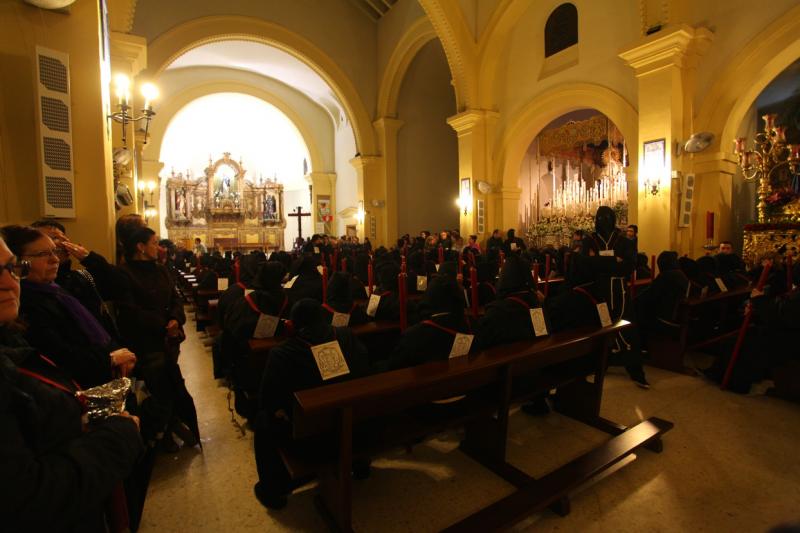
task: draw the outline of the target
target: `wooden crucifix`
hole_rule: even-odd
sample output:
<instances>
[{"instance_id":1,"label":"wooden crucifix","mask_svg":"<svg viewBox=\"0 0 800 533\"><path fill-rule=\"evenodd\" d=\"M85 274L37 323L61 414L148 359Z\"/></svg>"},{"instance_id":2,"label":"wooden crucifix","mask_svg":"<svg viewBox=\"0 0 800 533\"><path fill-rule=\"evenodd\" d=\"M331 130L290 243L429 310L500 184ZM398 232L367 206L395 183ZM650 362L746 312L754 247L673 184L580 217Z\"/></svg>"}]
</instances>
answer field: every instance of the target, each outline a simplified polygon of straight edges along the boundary
<instances>
[{"instance_id":1,"label":"wooden crucifix","mask_svg":"<svg viewBox=\"0 0 800 533\"><path fill-rule=\"evenodd\" d=\"M296 208L296 212L289 213L288 216L297 217L298 229L298 237L302 240L302 217L307 216L311 216L311 213L303 213L301 208L303 207L299 206Z\"/></svg>"}]
</instances>

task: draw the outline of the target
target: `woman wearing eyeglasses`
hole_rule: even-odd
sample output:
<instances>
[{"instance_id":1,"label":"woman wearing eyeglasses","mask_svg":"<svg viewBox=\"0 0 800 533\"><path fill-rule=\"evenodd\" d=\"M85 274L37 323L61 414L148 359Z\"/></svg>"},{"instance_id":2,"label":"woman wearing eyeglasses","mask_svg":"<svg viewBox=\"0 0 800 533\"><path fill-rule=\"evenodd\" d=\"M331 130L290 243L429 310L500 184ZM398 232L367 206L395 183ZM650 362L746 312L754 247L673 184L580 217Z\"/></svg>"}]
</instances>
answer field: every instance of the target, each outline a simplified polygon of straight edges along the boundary
<instances>
[{"instance_id":1,"label":"woman wearing eyeglasses","mask_svg":"<svg viewBox=\"0 0 800 533\"><path fill-rule=\"evenodd\" d=\"M28 262L30 270L26 279L22 281L22 300L20 313L27 326L26 338L32 345L52 359L83 387L93 387L110 381L114 375L129 375L135 366L136 358L132 352L120 346L103 327L91 312L69 293L54 282L58 273L59 261L55 245L52 240L38 229L21 226L7 226L2 229L2 235L12 253Z\"/></svg>"},{"instance_id":2,"label":"woman wearing eyeglasses","mask_svg":"<svg viewBox=\"0 0 800 533\"><path fill-rule=\"evenodd\" d=\"M28 265L14 255L0 238L0 495L0 518L3 531L107 531L104 511L114 488L130 473L143 448L138 429L138 419L125 413L111 417L87 430L82 425L82 406L75 396L75 384L60 368L44 358L22 338L17 320L20 303L20 279L28 273Z\"/></svg>"}]
</instances>

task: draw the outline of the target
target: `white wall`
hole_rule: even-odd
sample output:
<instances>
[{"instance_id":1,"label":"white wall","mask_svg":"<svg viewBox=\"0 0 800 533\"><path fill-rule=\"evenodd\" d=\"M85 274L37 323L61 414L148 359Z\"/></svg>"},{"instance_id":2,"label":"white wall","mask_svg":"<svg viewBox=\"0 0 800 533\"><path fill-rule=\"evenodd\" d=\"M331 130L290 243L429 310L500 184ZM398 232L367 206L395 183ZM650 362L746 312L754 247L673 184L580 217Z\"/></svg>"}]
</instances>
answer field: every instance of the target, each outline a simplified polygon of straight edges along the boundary
<instances>
[{"instance_id":1,"label":"white wall","mask_svg":"<svg viewBox=\"0 0 800 533\"><path fill-rule=\"evenodd\" d=\"M410 65L402 84L398 101L398 118L404 122L398 134L398 230L400 235L406 233L415 234L424 228L434 231L446 228L457 228L459 224L458 210L454 203L458 193L458 150L456 133L446 122L447 118L455 114L456 108L454 91L450 83L451 78L443 48L437 39L424 45Z\"/></svg>"},{"instance_id":2,"label":"white wall","mask_svg":"<svg viewBox=\"0 0 800 533\"><path fill-rule=\"evenodd\" d=\"M284 241L285 249L290 250L298 234L297 217L289 217L288 215L299 206L302 206L302 213L310 213L310 201L308 189L304 190L290 191L284 191L284 217L287 222L287 226L284 231ZM304 240L313 234L312 216L302 217L302 232Z\"/></svg>"},{"instance_id":3,"label":"white wall","mask_svg":"<svg viewBox=\"0 0 800 533\"><path fill-rule=\"evenodd\" d=\"M156 81L162 93L154 108L158 114L170 100L180 96L181 92L194 87L214 83L234 82L254 87L271 94L291 108L301 121L305 124L319 152L323 168L309 168L315 171L330 172L334 167L334 129L330 114L322 107L302 93L279 81L250 72L230 68L195 67L165 70ZM145 154L156 159L158 154L149 155L149 151L159 149L152 141L146 148ZM173 118L162 113L154 121L164 121Z\"/></svg>"}]
</instances>

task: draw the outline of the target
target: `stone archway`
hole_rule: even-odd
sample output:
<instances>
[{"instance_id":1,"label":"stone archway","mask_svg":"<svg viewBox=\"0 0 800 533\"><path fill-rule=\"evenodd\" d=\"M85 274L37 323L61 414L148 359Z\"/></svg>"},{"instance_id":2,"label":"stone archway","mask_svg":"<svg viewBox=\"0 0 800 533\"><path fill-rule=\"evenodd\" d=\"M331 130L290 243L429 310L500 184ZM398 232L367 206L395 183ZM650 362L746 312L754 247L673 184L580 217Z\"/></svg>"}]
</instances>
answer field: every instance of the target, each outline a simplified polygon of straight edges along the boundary
<instances>
[{"instance_id":1,"label":"stone archway","mask_svg":"<svg viewBox=\"0 0 800 533\"><path fill-rule=\"evenodd\" d=\"M507 127L495 146L495 168L493 174L495 181L494 205L495 213L488 222L495 227L514 227L517 221L519 196L518 179L520 165L531 142L545 126L555 119L570 112L586 108L595 109L609 118L619 129L625 139L638 140L638 113L630 103L617 93L607 88L592 84L575 83L558 85L534 97L517 115L516 120ZM636 176L638 157L637 142L630 142L628 146L630 164L629 175ZM631 215L636 213L636 190L634 186L629 188L630 194L629 208Z\"/></svg>"},{"instance_id":2,"label":"stone archway","mask_svg":"<svg viewBox=\"0 0 800 533\"><path fill-rule=\"evenodd\" d=\"M208 43L233 40L251 41L275 47L292 55L313 69L330 87L341 103L353 127L358 151L363 154L374 154L376 150L375 134L368 114L352 82L335 62L318 47L299 34L277 24L253 18L237 16L214 16L200 18L178 25L158 37L148 45L148 68L139 75L144 78L155 78L177 58L188 51Z\"/></svg>"}]
</instances>

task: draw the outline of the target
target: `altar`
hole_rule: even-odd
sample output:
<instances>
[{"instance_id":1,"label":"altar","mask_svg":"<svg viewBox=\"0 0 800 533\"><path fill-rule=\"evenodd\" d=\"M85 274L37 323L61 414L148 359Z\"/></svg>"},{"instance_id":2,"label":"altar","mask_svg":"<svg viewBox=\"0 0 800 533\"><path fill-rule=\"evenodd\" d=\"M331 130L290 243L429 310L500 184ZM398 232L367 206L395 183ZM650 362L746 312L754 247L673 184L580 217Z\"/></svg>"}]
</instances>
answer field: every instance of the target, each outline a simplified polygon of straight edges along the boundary
<instances>
[{"instance_id":1,"label":"altar","mask_svg":"<svg viewBox=\"0 0 800 533\"><path fill-rule=\"evenodd\" d=\"M244 250L251 249L276 250L284 248L284 232L286 221L283 215L283 185L274 180L260 178L256 180L248 177L241 161L234 161L226 151L221 159L214 161L210 158L202 176L194 179L190 171L177 174L173 171L166 181L166 188L168 209L165 223L169 238L176 243L191 249L195 238L199 238L210 248L221 248L225 250Z\"/></svg>"}]
</instances>

